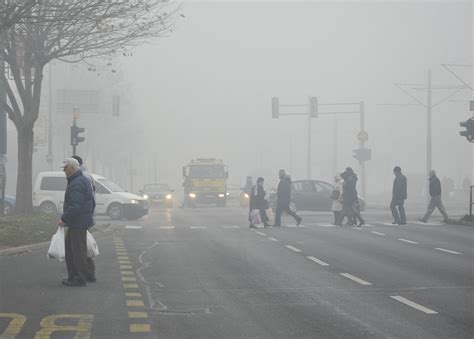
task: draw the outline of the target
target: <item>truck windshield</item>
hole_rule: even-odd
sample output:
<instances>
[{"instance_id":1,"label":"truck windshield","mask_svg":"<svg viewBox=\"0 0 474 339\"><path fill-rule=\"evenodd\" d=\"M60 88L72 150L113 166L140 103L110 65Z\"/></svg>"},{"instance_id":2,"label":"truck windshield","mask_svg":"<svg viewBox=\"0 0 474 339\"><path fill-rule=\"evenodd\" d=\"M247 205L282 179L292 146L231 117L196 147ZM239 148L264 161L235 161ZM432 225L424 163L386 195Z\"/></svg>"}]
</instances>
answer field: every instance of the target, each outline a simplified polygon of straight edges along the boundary
<instances>
[{"instance_id":1,"label":"truck windshield","mask_svg":"<svg viewBox=\"0 0 474 339\"><path fill-rule=\"evenodd\" d=\"M189 177L194 178L223 178L225 177L225 173L224 166L216 165L197 165L193 166L189 166Z\"/></svg>"}]
</instances>

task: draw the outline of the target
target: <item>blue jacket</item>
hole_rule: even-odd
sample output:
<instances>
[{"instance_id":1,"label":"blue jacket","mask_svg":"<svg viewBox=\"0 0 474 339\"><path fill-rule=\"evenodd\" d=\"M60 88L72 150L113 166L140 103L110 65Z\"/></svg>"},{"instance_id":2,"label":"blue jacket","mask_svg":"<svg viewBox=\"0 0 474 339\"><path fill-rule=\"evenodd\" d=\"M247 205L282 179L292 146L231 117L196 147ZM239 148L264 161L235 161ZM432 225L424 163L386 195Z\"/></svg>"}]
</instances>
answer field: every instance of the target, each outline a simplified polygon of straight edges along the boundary
<instances>
[{"instance_id":1,"label":"blue jacket","mask_svg":"<svg viewBox=\"0 0 474 339\"><path fill-rule=\"evenodd\" d=\"M65 194L63 212L61 219L66 225L67 227L83 229L87 229L93 225L93 215L95 207L95 202L93 196L92 187L88 179L82 173L79 169L73 176L67 178L68 183Z\"/></svg>"}]
</instances>

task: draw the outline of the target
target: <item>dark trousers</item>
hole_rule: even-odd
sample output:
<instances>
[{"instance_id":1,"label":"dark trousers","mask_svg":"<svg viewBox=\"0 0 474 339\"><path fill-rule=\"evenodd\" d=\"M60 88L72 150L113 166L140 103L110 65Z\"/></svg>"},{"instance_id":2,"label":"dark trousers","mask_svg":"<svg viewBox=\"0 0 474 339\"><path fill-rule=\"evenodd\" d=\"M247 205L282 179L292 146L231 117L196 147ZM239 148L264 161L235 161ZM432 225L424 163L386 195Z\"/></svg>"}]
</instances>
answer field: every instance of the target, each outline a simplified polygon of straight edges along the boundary
<instances>
[{"instance_id":1,"label":"dark trousers","mask_svg":"<svg viewBox=\"0 0 474 339\"><path fill-rule=\"evenodd\" d=\"M65 258L68 274L68 280L76 280L84 283L90 275L89 272L89 267L92 266L95 272L95 266L92 260L92 264L88 263L87 252L87 230L83 229L77 229L68 227L65 237Z\"/></svg>"},{"instance_id":2,"label":"dark trousers","mask_svg":"<svg viewBox=\"0 0 474 339\"><path fill-rule=\"evenodd\" d=\"M344 216L342 212L343 211L333 211L334 215L334 225L338 226L342 226L342 224Z\"/></svg>"},{"instance_id":3,"label":"dark trousers","mask_svg":"<svg viewBox=\"0 0 474 339\"><path fill-rule=\"evenodd\" d=\"M392 200L390 206L393 217L394 218L394 222L398 224L406 224L406 215L404 207L404 200L402 199L400 200Z\"/></svg>"},{"instance_id":4,"label":"dark trousers","mask_svg":"<svg viewBox=\"0 0 474 339\"><path fill-rule=\"evenodd\" d=\"M293 217L296 221L300 220L300 217L294 212L290 209L289 204L290 203L286 204L278 204L277 207L275 214L275 226L281 226L281 216L283 212L285 212L289 215Z\"/></svg>"}]
</instances>

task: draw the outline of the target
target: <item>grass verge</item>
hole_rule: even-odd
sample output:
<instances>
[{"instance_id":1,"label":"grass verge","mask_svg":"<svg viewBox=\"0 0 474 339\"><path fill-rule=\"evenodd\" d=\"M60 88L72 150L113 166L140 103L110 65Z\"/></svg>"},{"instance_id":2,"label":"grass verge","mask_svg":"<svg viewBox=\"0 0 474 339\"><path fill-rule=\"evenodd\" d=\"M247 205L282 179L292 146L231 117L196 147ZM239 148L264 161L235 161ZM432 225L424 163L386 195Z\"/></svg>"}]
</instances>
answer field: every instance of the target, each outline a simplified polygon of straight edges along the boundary
<instances>
[{"instance_id":1,"label":"grass verge","mask_svg":"<svg viewBox=\"0 0 474 339\"><path fill-rule=\"evenodd\" d=\"M57 228L58 217L35 213L36 214L20 215L16 215L0 216L0 247L14 247L50 241L53 234L56 232Z\"/></svg>"}]
</instances>

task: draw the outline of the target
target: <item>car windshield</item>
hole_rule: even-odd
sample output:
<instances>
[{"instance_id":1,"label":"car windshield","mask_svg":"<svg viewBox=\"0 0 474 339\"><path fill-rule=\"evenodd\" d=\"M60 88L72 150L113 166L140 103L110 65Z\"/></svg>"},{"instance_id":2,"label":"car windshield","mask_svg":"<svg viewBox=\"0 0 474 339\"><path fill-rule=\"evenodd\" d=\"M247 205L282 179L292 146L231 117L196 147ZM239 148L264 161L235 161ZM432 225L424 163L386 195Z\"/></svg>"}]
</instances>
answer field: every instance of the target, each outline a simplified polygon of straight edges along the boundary
<instances>
[{"instance_id":1,"label":"car windshield","mask_svg":"<svg viewBox=\"0 0 474 339\"><path fill-rule=\"evenodd\" d=\"M168 185L166 184L151 184L149 185L145 185L144 190L144 192L161 192L168 191L170 190Z\"/></svg>"},{"instance_id":2,"label":"car windshield","mask_svg":"<svg viewBox=\"0 0 474 339\"><path fill-rule=\"evenodd\" d=\"M107 179L98 179L97 181L99 182L113 192L126 192L123 189L113 182Z\"/></svg>"},{"instance_id":3,"label":"car windshield","mask_svg":"<svg viewBox=\"0 0 474 339\"><path fill-rule=\"evenodd\" d=\"M224 166L220 165L197 165L193 166L189 166L189 177L194 178L223 178L225 177L225 173Z\"/></svg>"}]
</instances>

